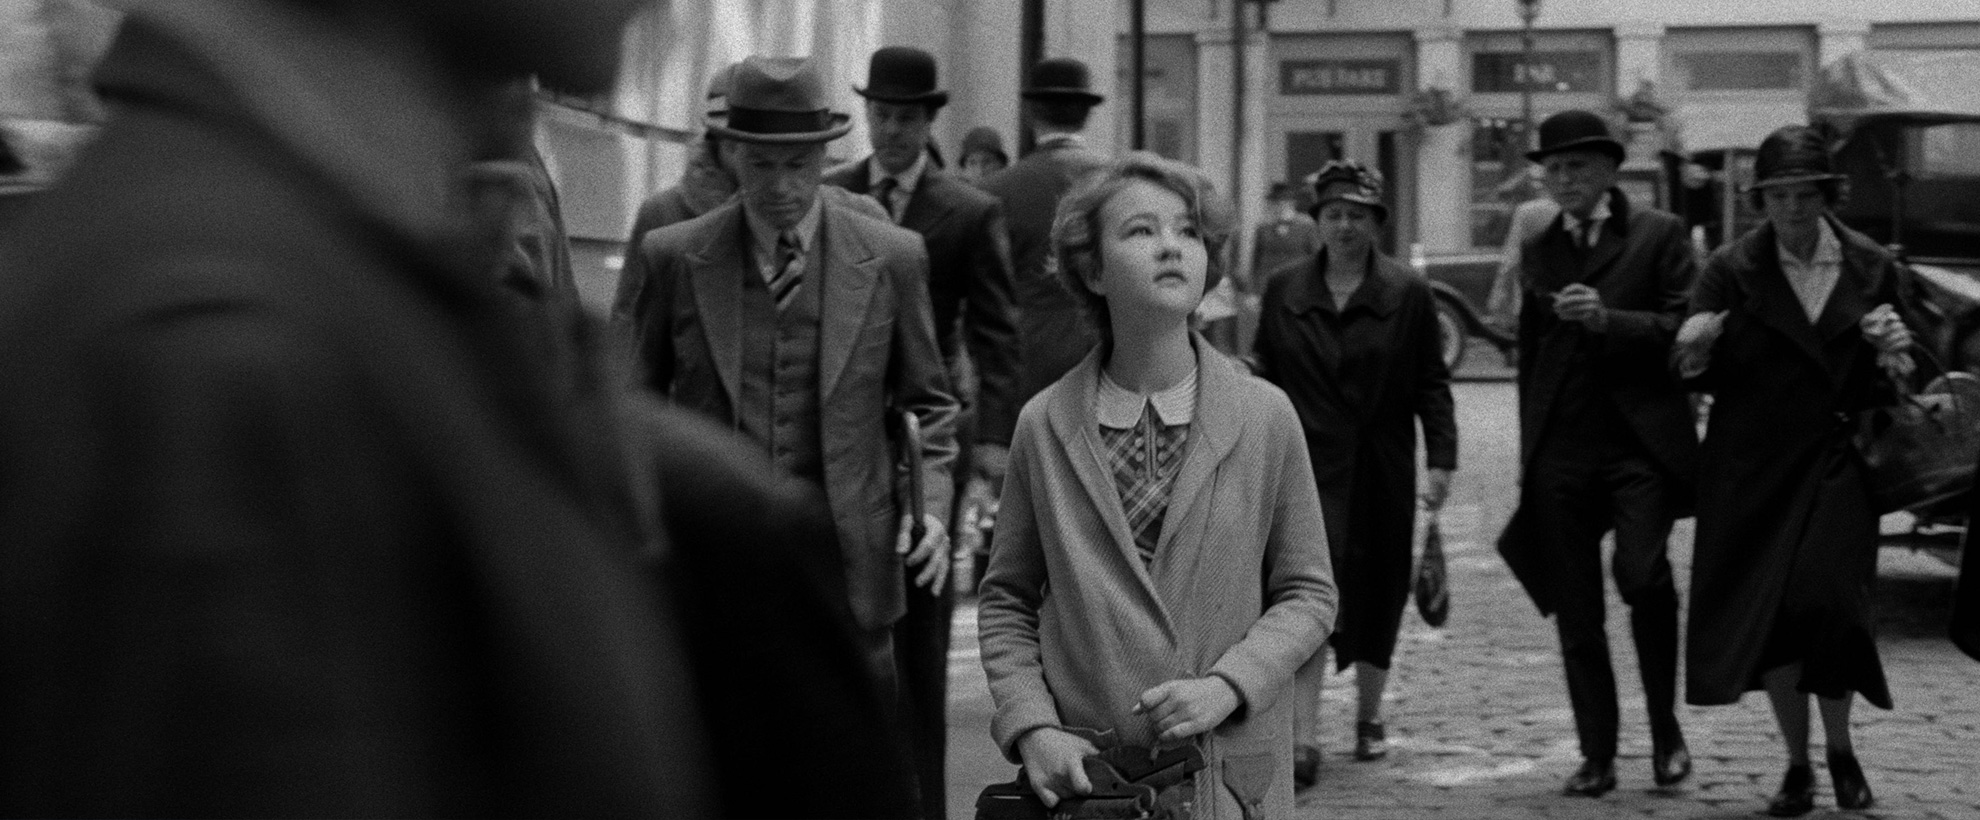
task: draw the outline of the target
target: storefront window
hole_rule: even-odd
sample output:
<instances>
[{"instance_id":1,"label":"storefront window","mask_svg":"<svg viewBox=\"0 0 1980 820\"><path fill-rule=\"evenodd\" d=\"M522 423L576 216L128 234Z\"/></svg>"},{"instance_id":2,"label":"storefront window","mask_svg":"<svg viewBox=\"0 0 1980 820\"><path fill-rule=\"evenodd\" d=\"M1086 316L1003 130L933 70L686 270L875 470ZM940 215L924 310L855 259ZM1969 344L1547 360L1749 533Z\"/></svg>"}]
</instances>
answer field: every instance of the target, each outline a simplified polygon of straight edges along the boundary
<instances>
[{"instance_id":1,"label":"storefront window","mask_svg":"<svg viewBox=\"0 0 1980 820\"><path fill-rule=\"evenodd\" d=\"M1677 54L1673 65L1679 87L1691 91L1797 90L1804 88L1804 55L1799 52L1771 52L1709 51Z\"/></svg>"},{"instance_id":2,"label":"storefront window","mask_svg":"<svg viewBox=\"0 0 1980 820\"><path fill-rule=\"evenodd\" d=\"M1488 248L1500 246L1509 229L1512 210L1521 202L1541 193L1527 169L1528 163L1521 148L1521 128L1518 118L1484 118L1475 122L1471 145L1470 242L1473 247Z\"/></svg>"}]
</instances>

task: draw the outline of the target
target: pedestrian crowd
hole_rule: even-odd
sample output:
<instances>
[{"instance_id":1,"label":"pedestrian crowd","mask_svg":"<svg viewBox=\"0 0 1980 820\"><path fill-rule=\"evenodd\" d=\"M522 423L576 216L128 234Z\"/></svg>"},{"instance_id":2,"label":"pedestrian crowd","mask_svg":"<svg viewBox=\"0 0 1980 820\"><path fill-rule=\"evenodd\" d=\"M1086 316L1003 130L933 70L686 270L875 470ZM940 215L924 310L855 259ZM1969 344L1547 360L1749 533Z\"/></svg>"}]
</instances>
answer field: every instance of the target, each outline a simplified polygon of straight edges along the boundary
<instances>
[{"instance_id":1,"label":"pedestrian crowd","mask_svg":"<svg viewBox=\"0 0 1980 820\"><path fill-rule=\"evenodd\" d=\"M932 54L901 45L871 53L860 112L839 112L814 61L752 55L711 77L681 180L640 205L607 318L580 308L556 188L529 136L537 83L580 94L607 91L618 67L609 49L639 0L191 0L133 6L96 77L117 115L67 178L0 236L0 372L0 683L0 816L562 815L945 818L951 573L976 577L982 662L996 708L990 732L1016 777L983 786L977 817L1284 818L1323 771L1321 692L1328 673L1355 672L1354 760L1389 754L1382 698L1417 571L1418 512L1443 506L1459 463L1456 416L1431 284L1382 249L1390 202L1384 176L1350 157L1275 188L1250 261L1235 258L1232 207L1198 169L1142 152L1111 158L1083 135L1101 96L1079 59L1049 58L1031 68L1021 97L1036 147L1012 159L995 129L970 129L948 169L930 134L949 100ZM1902 264L1829 213L1843 191L1818 132L1790 125L1760 144L1750 198L1766 221L1701 261L1679 219L1628 198L1616 184L1625 149L1597 114L1566 110L1543 121L1529 158L1552 203L1522 220L1497 298L1517 315L1521 495L1498 549L1542 615L1553 618L1582 758L1563 795L1596 799L1616 787L1621 702L1605 625L1604 553L1629 617L1658 787L1683 783L1694 768L1676 701L1717 706L1763 690L1779 722L1786 770L1765 811L1795 817L1816 804L1809 705L1820 715L1833 803L1867 809L1878 755L1851 742L1852 702L1892 708L1869 612L1880 504L1852 437L1858 415L1893 402L1914 376L1918 306ZM1238 351L1202 333L1200 305L1227 278L1259 301L1255 339ZM1666 553L1674 521L1699 521L1687 603ZM870 151L833 168L826 157L862 115ZM994 519L987 556L955 528ZM1701 440L1692 394L1712 397Z\"/></svg>"}]
</instances>

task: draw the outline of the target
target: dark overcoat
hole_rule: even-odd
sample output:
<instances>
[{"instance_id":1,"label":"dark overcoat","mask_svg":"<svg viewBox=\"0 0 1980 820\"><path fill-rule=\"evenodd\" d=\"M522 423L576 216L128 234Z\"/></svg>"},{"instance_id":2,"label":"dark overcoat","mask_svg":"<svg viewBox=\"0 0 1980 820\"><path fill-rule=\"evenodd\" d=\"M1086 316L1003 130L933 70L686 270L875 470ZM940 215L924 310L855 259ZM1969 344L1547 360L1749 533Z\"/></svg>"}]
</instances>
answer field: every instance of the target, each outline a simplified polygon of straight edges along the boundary
<instances>
[{"instance_id":1,"label":"dark overcoat","mask_svg":"<svg viewBox=\"0 0 1980 820\"><path fill-rule=\"evenodd\" d=\"M0 239L0 439L0 816L678 816L706 809L688 801L704 762L679 647L643 584L610 414L601 403L574 401L569 375L487 261L462 252L447 202L469 155L445 82L407 32L347 29L288 3L167 3L135 8L97 75L119 112L64 180Z\"/></svg>"},{"instance_id":2,"label":"dark overcoat","mask_svg":"<svg viewBox=\"0 0 1980 820\"><path fill-rule=\"evenodd\" d=\"M1083 313L1082 301L1064 286L1049 266L1051 228L1059 201L1079 178L1104 166L1109 158L1075 141L1055 140L984 180L981 187L1002 201L1010 236L1010 248L1014 264L1019 321L1020 372L1013 407L1019 407L1078 363L1098 343L1098 333Z\"/></svg>"},{"instance_id":3,"label":"dark overcoat","mask_svg":"<svg viewBox=\"0 0 1980 820\"><path fill-rule=\"evenodd\" d=\"M1667 476L1667 492L1681 516L1690 512L1698 441L1690 403L1668 366L1668 356L1696 274L1697 265L1681 219L1664 211L1634 207L1619 189L1610 190L1611 217L1603 223L1599 241L1591 249L1579 250L1560 216L1522 248L1522 317L1552 316L1552 294L1577 282L1596 289L1609 315L1606 330L1594 333L1577 323L1522 320L1517 337L1521 459L1522 475L1531 473L1541 443L1562 420L1556 411L1560 393L1578 346L1587 338L1600 390L1611 399L1639 443ZM1524 496L1499 543L1500 553L1544 615L1555 609L1550 550L1529 532Z\"/></svg>"},{"instance_id":4,"label":"dark overcoat","mask_svg":"<svg viewBox=\"0 0 1980 820\"><path fill-rule=\"evenodd\" d=\"M953 490L949 469L955 456L954 425L958 410L937 345L926 290L926 255L918 235L868 216L821 195L822 313L819 335L820 434L827 501L835 519L853 610L863 628L890 627L905 611L904 559L894 549L899 517L908 510L904 487L896 487L896 451L888 437L893 414L905 410L916 413L923 431L923 509L947 521ZM643 282L629 322L645 385L722 424L739 425L743 334L754 331L742 322L743 277L759 275L748 258L745 215L738 199L695 219L648 232L626 272Z\"/></svg>"},{"instance_id":5,"label":"dark overcoat","mask_svg":"<svg viewBox=\"0 0 1980 820\"><path fill-rule=\"evenodd\" d=\"M1265 283L1255 354L1262 376L1285 390L1299 416L1322 505L1342 606L1333 641L1340 669L1359 659L1387 668L1409 591L1415 513L1417 428L1421 420L1429 468L1455 469L1457 458L1457 435L1448 372L1441 355L1435 300L1426 281L1410 268L1371 250L1370 272L1342 309L1337 310L1324 282L1328 254L1324 248L1315 257L1273 273Z\"/></svg>"},{"instance_id":6,"label":"dark overcoat","mask_svg":"<svg viewBox=\"0 0 1980 820\"><path fill-rule=\"evenodd\" d=\"M1014 401L1019 351L1013 263L1000 200L929 165L905 207L898 224L924 237L929 266L928 291L942 355L952 360L965 347L979 379L973 431L976 440L1007 447L1018 408ZM869 159L847 165L827 175L825 182L870 198Z\"/></svg>"},{"instance_id":7,"label":"dark overcoat","mask_svg":"<svg viewBox=\"0 0 1980 820\"><path fill-rule=\"evenodd\" d=\"M1870 593L1875 574L1878 522L1848 419L1894 395L1857 323L1871 307L1887 303L1900 308L1901 267L1870 239L1831 221L1844 246L1841 278L1812 326L1781 270L1774 229L1765 224L1712 255L1691 303L1695 312L1727 311L1723 333L1712 348L1709 367L1692 386L1714 397L1700 459L1697 529L1693 558L1687 660L1687 701L1703 705L1732 703L1745 691L1761 688L1760 673L1783 663L1804 662L1802 688L1830 697L1858 691L1871 703L1889 709L1891 702L1874 640Z\"/></svg>"}]
</instances>

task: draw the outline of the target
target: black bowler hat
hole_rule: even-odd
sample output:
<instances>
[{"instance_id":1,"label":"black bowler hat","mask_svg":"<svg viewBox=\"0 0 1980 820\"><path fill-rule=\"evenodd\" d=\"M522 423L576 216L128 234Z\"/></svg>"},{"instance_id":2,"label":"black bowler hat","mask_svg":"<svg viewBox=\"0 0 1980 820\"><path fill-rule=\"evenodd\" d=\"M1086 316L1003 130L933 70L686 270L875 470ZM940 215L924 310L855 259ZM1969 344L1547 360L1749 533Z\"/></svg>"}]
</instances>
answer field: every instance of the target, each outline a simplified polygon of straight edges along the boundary
<instances>
[{"instance_id":1,"label":"black bowler hat","mask_svg":"<svg viewBox=\"0 0 1980 820\"><path fill-rule=\"evenodd\" d=\"M1607 122L1597 115L1583 110L1566 110L1550 116L1539 124L1539 147L1527 153L1526 158L1534 162L1540 162L1547 156L1558 153L1577 150L1598 152L1610 156L1619 166L1625 159L1625 147L1611 135Z\"/></svg>"},{"instance_id":2,"label":"black bowler hat","mask_svg":"<svg viewBox=\"0 0 1980 820\"><path fill-rule=\"evenodd\" d=\"M786 144L823 143L845 135L851 128L849 115L829 111L824 83L817 69L808 59L751 56L736 66L731 78L726 117L708 117L707 129L721 138L750 143Z\"/></svg>"},{"instance_id":3,"label":"black bowler hat","mask_svg":"<svg viewBox=\"0 0 1980 820\"><path fill-rule=\"evenodd\" d=\"M936 58L923 50L902 46L888 46L875 51L870 58L867 88L853 87L855 92L868 100L901 104L915 104L938 108L948 103L948 93L938 88Z\"/></svg>"},{"instance_id":4,"label":"black bowler hat","mask_svg":"<svg viewBox=\"0 0 1980 820\"><path fill-rule=\"evenodd\" d=\"M1027 85L1020 95L1027 100L1073 102L1093 106L1104 102L1104 96L1092 92L1089 68L1083 62L1072 58L1052 58L1041 61L1032 68Z\"/></svg>"},{"instance_id":5,"label":"black bowler hat","mask_svg":"<svg viewBox=\"0 0 1980 820\"><path fill-rule=\"evenodd\" d=\"M1806 126L1786 126L1775 131L1766 137L1758 148L1754 166L1755 180L1748 187L1754 189L1807 182L1817 182L1846 179L1844 175L1836 173L1825 140L1820 132Z\"/></svg>"}]
</instances>

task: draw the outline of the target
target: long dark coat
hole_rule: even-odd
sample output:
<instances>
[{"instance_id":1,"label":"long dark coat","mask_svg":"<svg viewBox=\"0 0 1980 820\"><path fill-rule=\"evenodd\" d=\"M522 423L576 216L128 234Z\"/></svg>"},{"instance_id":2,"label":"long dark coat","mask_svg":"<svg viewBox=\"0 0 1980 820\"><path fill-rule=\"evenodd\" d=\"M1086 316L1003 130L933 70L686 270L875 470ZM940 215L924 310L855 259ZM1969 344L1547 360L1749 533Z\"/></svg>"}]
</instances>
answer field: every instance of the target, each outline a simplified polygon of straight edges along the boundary
<instances>
[{"instance_id":1,"label":"long dark coat","mask_svg":"<svg viewBox=\"0 0 1980 820\"><path fill-rule=\"evenodd\" d=\"M1373 251L1369 275L1339 311L1324 283L1328 252L1324 248L1314 257L1272 273L1266 281L1255 353L1263 377L1285 390L1299 415L1320 498L1343 606L1332 641L1340 669L1357 659L1388 667L1409 590L1417 477L1414 464L1419 418L1424 432L1429 468L1455 469L1457 458L1457 434L1447 369L1441 356L1434 297L1426 282L1411 269Z\"/></svg>"},{"instance_id":2,"label":"long dark coat","mask_svg":"<svg viewBox=\"0 0 1980 820\"><path fill-rule=\"evenodd\" d=\"M1843 243L1843 271L1818 320L1812 326L1779 267L1774 229L1765 225L1713 254L1699 283L1692 303L1694 312L1728 311L1723 334L1713 347L1709 368L1693 385L1715 397L1700 457L1697 528L1692 571L1686 700L1701 705L1732 703L1745 691L1761 688L1761 672L1790 662L1804 662L1802 688L1830 697L1858 691L1873 704L1890 709L1891 702L1874 641L1870 594L1875 571L1877 519L1845 416L1890 400L1891 391L1857 325L1864 313L1881 302L1899 306L1900 269L1891 256L1866 237L1832 222Z\"/></svg>"},{"instance_id":3,"label":"long dark coat","mask_svg":"<svg viewBox=\"0 0 1980 820\"><path fill-rule=\"evenodd\" d=\"M1080 362L1097 343L1098 333L1082 312L1081 300L1064 286L1048 266L1051 230L1058 202L1079 178L1105 165L1109 158L1079 143L1054 140L983 181L982 188L1002 201L1010 236L1019 318L1020 370L1012 407L1021 408L1030 398Z\"/></svg>"},{"instance_id":4,"label":"long dark coat","mask_svg":"<svg viewBox=\"0 0 1980 820\"><path fill-rule=\"evenodd\" d=\"M643 584L628 507L612 501L625 476L604 405L581 401L516 297L456 242L446 197L469 156L440 78L392 38L305 18L288 3L170 3L135 8L97 75L120 112L78 162L0 241L0 418L0 816L380 816L531 815L690 816L704 761L679 646Z\"/></svg>"},{"instance_id":5,"label":"long dark coat","mask_svg":"<svg viewBox=\"0 0 1980 820\"><path fill-rule=\"evenodd\" d=\"M938 340L944 357L953 361L959 350L966 349L976 369L979 386L975 405L974 440L1007 447L1019 407L1014 403L1019 355L1016 298L1009 237L1000 200L929 165L904 209L899 224L923 237L928 255L928 288ZM825 182L870 199L868 160L849 164L826 175Z\"/></svg>"},{"instance_id":6,"label":"long dark coat","mask_svg":"<svg viewBox=\"0 0 1980 820\"><path fill-rule=\"evenodd\" d=\"M1668 366L1669 352L1698 268L1681 219L1660 210L1634 207L1618 188L1610 191L1611 217L1603 223L1599 242L1587 251L1578 250L1559 216L1522 248L1521 292L1523 320L1518 331L1521 474L1531 473L1542 442L1559 422L1559 391L1570 373L1579 339L1591 333L1577 323L1539 321L1529 317L1552 316L1551 294L1577 282L1595 288L1608 312L1607 329L1593 335L1590 346L1599 386L1614 402L1631 432L1668 477L1668 490L1682 515L1690 512L1697 455L1697 439L1690 403ZM1499 551L1543 615L1552 613L1556 605L1551 549L1530 533L1524 496L1500 540Z\"/></svg>"}]
</instances>

